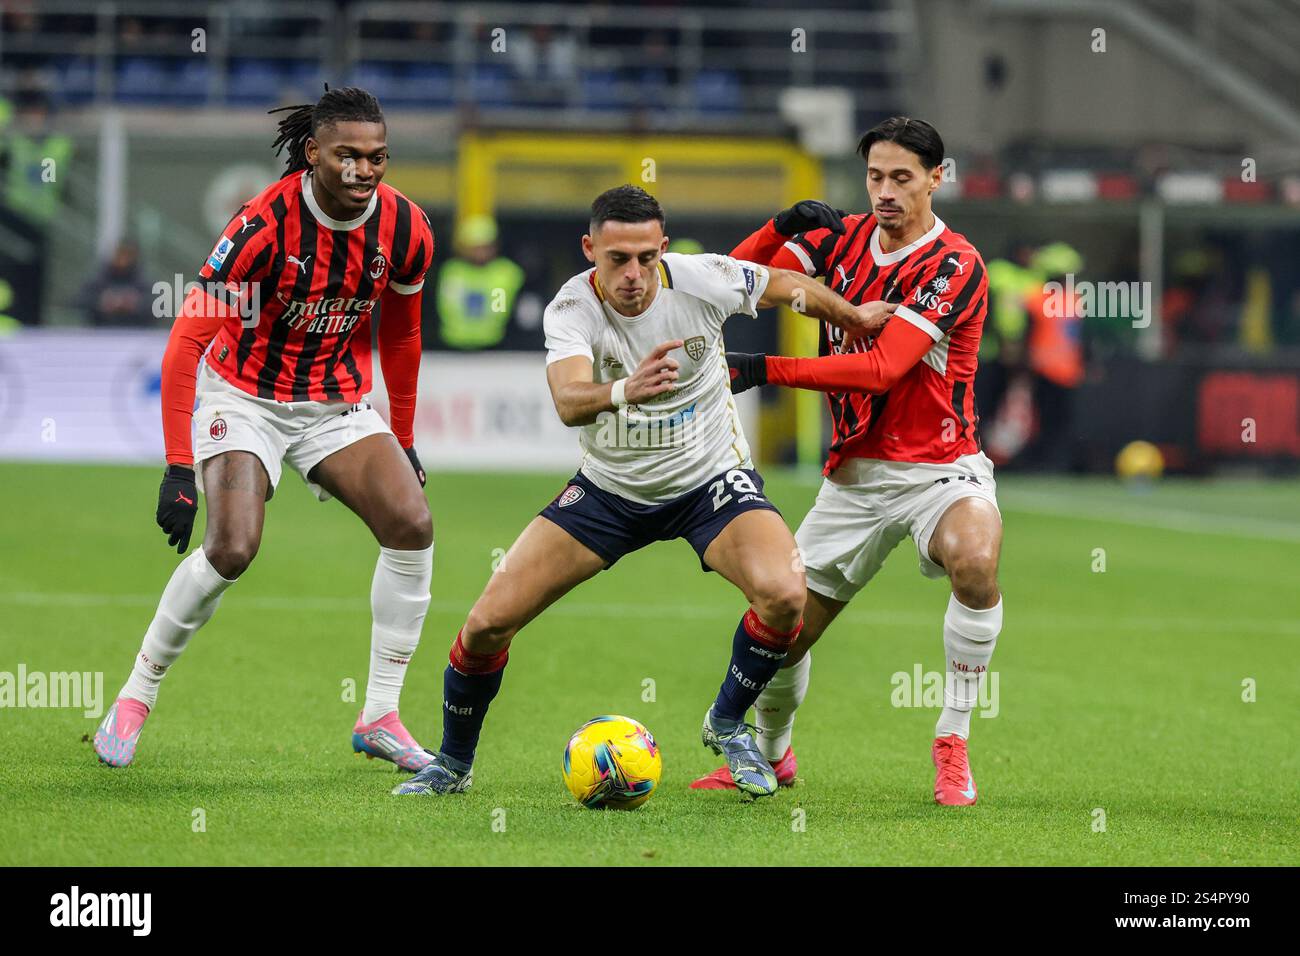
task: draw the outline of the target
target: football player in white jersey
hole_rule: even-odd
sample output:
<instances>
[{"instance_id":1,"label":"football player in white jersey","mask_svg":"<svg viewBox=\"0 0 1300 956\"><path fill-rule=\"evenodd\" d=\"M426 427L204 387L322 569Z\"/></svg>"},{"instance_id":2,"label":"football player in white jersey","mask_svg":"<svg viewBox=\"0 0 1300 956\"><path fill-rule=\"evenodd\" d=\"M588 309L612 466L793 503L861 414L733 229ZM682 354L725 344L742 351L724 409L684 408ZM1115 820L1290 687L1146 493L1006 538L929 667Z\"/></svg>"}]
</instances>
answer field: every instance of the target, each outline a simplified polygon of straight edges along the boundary
<instances>
[{"instance_id":1,"label":"football player in white jersey","mask_svg":"<svg viewBox=\"0 0 1300 956\"><path fill-rule=\"evenodd\" d=\"M663 212L657 200L641 189L627 184L598 196L581 248L594 267L566 282L545 312L548 384L563 423L580 428L581 466L565 488L524 530L500 564L456 637L444 675L443 740L430 765L393 791L399 794L440 794L466 791L484 716L501 683L511 641L525 625L572 588L652 541L686 538L707 570L716 571L742 591L749 606L734 632L730 661L716 699L704 717L703 743L725 758L737 788L753 797L771 795L778 785L772 768L759 751L744 714L779 668L801 627L806 584L793 535L762 491L731 393L721 327L728 316L784 303L843 329L849 338L879 333L888 315L882 303L852 306L824 285L801 274L719 256L667 254Z\"/></svg>"}]
</instances>

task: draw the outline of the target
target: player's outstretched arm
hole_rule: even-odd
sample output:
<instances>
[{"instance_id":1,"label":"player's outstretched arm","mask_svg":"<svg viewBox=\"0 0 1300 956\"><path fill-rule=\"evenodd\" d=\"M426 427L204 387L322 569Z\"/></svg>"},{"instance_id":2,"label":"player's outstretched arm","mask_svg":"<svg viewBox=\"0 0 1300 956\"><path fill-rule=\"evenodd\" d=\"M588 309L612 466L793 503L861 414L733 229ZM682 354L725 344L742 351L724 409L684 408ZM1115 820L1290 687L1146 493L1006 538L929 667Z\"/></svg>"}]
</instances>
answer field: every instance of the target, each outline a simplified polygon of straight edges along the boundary
<instances>
[{"instance_id":1,"label":"player's outstretched arm","mask_svg":"<svg viewBox=\"0 0 1300 956\"><path fill-rule=\"evenodd\" d=\"M422 291L403 295L389 287L382 293L378 341L379 355L390 406L390 427L411 462L421 486L425 484L425 472L414 451L413 422L418 390L418 378L422 352L421 343L421 307Z\"/></svg>"},{"instance_id":2,"label":"player's outstretched arm","mask_svg":"<svg viewBox=\"0 0 1300 956\"><path fill-rule=\"evenodd\" d=\"M226 319L237 312L231 306L216 299L196 285L187 295L179 315L172 326L161 367L161 403L167 468L160 489L156 520L168 537L168 543L183 554L187 550L197 509L197 493L194 473L191 431L196 389L196 374L202 355Z\"/></svg>"},{"instance_id":3,"label":"player's outstretched arm","mask_svg":"<svg viewBox=\"0 0 1300 956\"><path fill-rule=\"evenodd\" d=\"M770 384L834 393L881 393L889 390L917 363L934 344L934 338L911 323L895 322L886 326L870 351L806 358L739 353L726 353L734 394L752 387Z\"/></svg>"},{"instance_id":4,"label":"player's outstretched arm","mask_svg":"<svg viewBox=\"0 0 1300 956\"><path fill-rule=\"evenodd\" d=\"M760 307L783 305L813 318L826 321L845 332L847 341L863 337L878 335L895 308L892 304L880 301L853 305L822 283L800 273L783 269L769 269L770 277L760 302Z\"/></svg>"},{"instance_id":5,"label":"player's outstretched arm","mask_svg":"<svg viewBox=\"0 0 1300 956\"><path fill-rule=\"evenodd\" d=\"M679 362L669 357L668 353L683 346L683 340L673 340L662 343L640 363L632 375L611 383L593 382L593 362L586 356L573 356L551 363L547 369L547 377L556 409L562 422L569 426L593 424L601 413L613 411L626 405L644 402L673 388L678 377Z\"/></svg>"}]
</instances>

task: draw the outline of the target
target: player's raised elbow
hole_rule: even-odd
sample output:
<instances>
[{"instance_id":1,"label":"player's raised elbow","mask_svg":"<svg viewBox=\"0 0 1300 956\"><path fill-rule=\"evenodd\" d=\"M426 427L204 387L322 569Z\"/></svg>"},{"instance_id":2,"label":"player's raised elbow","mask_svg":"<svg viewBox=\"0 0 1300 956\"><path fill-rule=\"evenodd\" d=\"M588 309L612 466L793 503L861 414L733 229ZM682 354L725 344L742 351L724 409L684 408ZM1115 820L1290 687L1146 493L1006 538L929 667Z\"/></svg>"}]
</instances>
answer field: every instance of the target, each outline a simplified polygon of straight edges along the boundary
<instances>
[{"instance_id":1,"label":"player's raised elbow","mask_svg":"<svg viewBox=\"0 0 1300 956\"><path fill-rule=\"evenodd\" d=\"M887 368L882 370L869 391L874 394L882 394L893 388L903 377L907 370L905 369L893 369Z\"/></svg>"},{"instance_id":2,"label":"player's raised elbow","mask_svg":"<svg viewBox=\"0 0 1300 956\"><path fill-rule=\"evenodd\" d=\"M581 418L583 417L571 412L567 412L561 409L557 409L561 422L567 427L577 427L588 423Z\"/></svg>"}]
</instances>

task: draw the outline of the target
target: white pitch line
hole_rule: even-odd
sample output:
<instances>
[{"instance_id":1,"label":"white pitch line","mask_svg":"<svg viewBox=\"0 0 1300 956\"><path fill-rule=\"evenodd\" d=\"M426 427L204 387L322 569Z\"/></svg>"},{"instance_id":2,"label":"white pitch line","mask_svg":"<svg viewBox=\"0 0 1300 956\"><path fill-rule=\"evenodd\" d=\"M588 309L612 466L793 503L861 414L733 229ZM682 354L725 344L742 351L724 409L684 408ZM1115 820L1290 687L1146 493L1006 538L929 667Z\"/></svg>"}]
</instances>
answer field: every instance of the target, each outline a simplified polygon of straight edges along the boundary
<instances>
[{"instance_id":1,"label":"white pitch line","mask_svg":"<svg viewBox=\"0 0 1300 956\"><path fill-rule=\"evenodd\" d=\"M1007 619L1020 630L1048 633L1054 630L1084 631L1117 630L1150 633L1170 628L1196 632L1300 635L1300 621L1283 618L1239 618L1217 621L1200 618L1122 618L1084 617L1014 611ZM0 592L0 604L46 607L106 607L110 606L152 608L157 605L158 595L54 592ZM338 611L368 616L370 611L366 598L317 597L305 598L281 598L261 596L240 596L229 605L247 609L291 612ZM884 626L941 627L944 603L938 600L933 611L899 612L848 609L836 620L868 629ZM573 618L643 618L648 608L646 604L561 602L542 613L546 616ZM653 608L655 616L687 620L733 620L738 613L737 606L719 605L660 605ZM439 613L466 613L473 601L433 600L428 610Z\"/></svg>"},{"instance_id":2,"label":"white pitch line","mask_svg":"<svg viewBox=\"0 0 1300 956\"><path fill-rule=\"evenodd\" d=\"M1189 533L1242 537L1281 542L1300 542L1300 526L1264 519L1196 513L1169 509L1144 509L1134 513L1131 503L1125 502L1114 511L1105 502L1094 502L1091 507L1066 504L1060 496L1032 492L1014 491L1000 496L999 505L1004 512L1017 512L1080 520L1088 520Z\"/></svg>"}]
</instances>

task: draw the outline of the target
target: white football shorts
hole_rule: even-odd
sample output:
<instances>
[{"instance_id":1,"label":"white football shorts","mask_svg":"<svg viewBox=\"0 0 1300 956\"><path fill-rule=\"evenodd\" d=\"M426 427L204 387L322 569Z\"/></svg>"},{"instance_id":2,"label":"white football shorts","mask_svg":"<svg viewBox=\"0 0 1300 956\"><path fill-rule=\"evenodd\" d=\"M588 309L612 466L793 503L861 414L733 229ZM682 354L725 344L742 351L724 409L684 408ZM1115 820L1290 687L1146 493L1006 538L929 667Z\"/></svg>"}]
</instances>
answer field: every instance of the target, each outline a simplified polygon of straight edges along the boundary
<instances>
[{"instance_id":1,"label":"white football shorts","mask_svg":"<svg viewBox=\"0 0 1300 956\"><path fill-rule=\"evenodd\" d=\"M203 361L198 372L193 444L197 487L203 491L202 461L229 451L245 451L257 455L270 478L269 500L278 484L284 459L299 473L319 500L325 501L333 496L306 477L312 468L326 457L370 435L392 433L388 425L367 400L357 404L312 401L286 402L258 398L227 382Z\"/></svg>"},{"instance_id":2,"label":"white football shorts","mask_svg":"<svg viewBox=\"0 0 1300 956\"><path fill-rule=\"evenodd\" d=\"M981 451L945 464L906 463L869 459L849 459L824 479L816 500L795 534L806 567L807 587L837 601L847 602L873 578L891 551L909 534L915 541L922 575L933 578L944 577L945 571L928 556L931 537L941 517L952 503L967 497L980 497L997 506L992 462Z\"/></svg>"}]
</instances>

